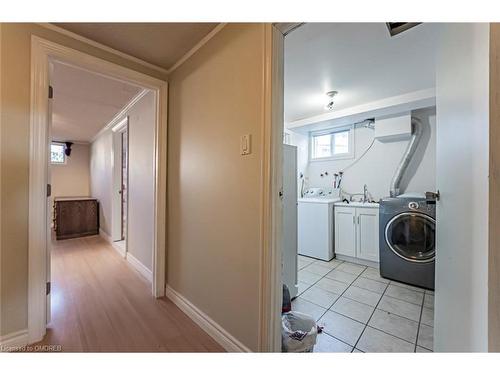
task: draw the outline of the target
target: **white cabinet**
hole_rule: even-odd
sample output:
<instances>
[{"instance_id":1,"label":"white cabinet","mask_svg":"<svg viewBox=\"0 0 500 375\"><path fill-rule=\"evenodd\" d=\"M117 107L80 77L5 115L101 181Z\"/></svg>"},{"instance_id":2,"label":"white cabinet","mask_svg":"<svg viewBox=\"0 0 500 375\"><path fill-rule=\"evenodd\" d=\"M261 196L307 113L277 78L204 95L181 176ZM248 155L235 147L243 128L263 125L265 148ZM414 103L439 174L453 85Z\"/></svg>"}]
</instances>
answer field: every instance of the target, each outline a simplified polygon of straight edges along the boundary
<instances>
[{"instance_id":1,"label":"white cabinet","mask_svg":"<svg viewBox=\"0 0 500 375\"><path fill-rule=\"evenodd\" d=\"M357 226L356 228L357 236L356 235L357 243L357 257L363 259L378 262L379 260L379 212L378 208L356 208Z\"/></svg>"},{"instance_id":2,"label":"white cabinet","mask_svg":"<svg viewBox=\"0 0 500 375\"><path fill-rule=\"evenodd\" d=\"M335 207L335 254L377 262L379 261L379 213L378 206L368 206L361 204L353 207L354 203L350 205L340 205Z\"/></svg>"},{"instance_id":3,"label":"white cabinet","mask_svg":"<svg viewBox=\"0 0 500 375\"><path fill-rule=\"evenodd\" d=\"M356 234L355 227L356 213L355 208L339 206L340 207L335 206L335 253L337 254L356 257Z\"/></svg>"}]
</instances>

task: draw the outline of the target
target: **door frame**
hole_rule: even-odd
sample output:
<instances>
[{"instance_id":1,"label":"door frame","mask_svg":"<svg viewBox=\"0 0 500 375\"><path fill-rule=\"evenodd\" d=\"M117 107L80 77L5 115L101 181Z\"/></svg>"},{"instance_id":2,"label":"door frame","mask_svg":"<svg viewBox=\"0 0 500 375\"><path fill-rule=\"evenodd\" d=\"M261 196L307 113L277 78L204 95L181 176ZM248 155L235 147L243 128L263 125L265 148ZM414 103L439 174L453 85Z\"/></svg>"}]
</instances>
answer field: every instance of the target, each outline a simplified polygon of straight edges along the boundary
<instances>
[{"instance_id":1,"label":"door frame","mask_svg":"<svg viewBox=\"0 0 500 375\"><path fill-rule=\"evenodd\" d=\"M262 185L261 236L262 242L260 288L259 352L281 352L281 318L282 296L282 261L283 243L282 239L283 225L283 203L281 197L283 186L283 159L284 89L284 33L279 29L279 25L265 24L264 75L264 117L262 141Z\"/></svg>"},{"instance_id":2,"label":"door frame","mask_svg":"<svg viewBox=\"0 0 500 375\"><path fill-rule=\"evenodd\" d=\"M122 172L123 155L122 134L126 129L128 133L129 116L125 115L111 128L112 132L112 140L113 146L112 150L113 168L113 180L112 203L112 214L111 219L112 227L110 235L113 242L117 241L117 231L121 232L120 233L121 240L123 236L123 191L122 187L123 183L123 170ZM119 197L116 195L118 191L122 191ZM128 173L128 159L127 161L127 175ZM127 245L127 238L123 238L126 242ZM127 207L127 218L128 216L128 205ZM127 191L127 201L128 199L128 189ZM116 219L120 216L120 220ZM119 221L119 229L117 226ZM126 231L128 234L128 227Z\"/></svg>"},{"instance_id":3,"label":"door frame","mask_svg":"<svg viewBox=\"0 0 500 375\"><path fill-rule=\"evenodd\" d=\"M155 147L155 180L154 199L155 203L154 222L153 271L152 295L158 298L165 295L166 224L167 156L167 127L168 83L164 81L68 47L31 35L31 86L30 131L29 192L28 276L28 342L32 343L42 340L46 332L45 309L46 305L47 255L47 219L46 188L48 180L48 102L47 97L49 82L49 62L54 61L80 68L125 82L137 85L155 92L156 104Z\"/></svg>"}]
</instances>

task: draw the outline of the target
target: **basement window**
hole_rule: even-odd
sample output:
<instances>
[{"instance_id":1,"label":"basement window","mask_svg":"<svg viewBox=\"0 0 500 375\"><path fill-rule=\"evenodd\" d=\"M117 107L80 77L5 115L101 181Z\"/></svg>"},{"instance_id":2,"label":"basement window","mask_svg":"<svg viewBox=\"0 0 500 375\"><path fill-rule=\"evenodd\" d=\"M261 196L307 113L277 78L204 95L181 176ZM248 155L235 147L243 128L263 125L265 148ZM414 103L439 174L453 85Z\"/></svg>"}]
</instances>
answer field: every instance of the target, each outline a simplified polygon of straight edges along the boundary
<instances>
[{"instance_id":1,"label":"basement window","mask_svg":"<svg viewBox=\"0 0 500 375\"><path fill-rule=\"evenodd\" d=\"M351 127L347 128L337 129L324 132L312 133L310 145L311 151L310 156L311 160L325 160L346 159L353 158L354 152L353 132Z\"/></svg>"},{"instance_id":2,"label":"basement window","mask_svg":"<svg viewBox=\"0 0 500 375\"><path fill-rule=\"evenodd\" d=\"M52 142L50 148L50 158L51 164L66 164L65 146L64 144L55 142Z\"/></svg>"}]
</instances>

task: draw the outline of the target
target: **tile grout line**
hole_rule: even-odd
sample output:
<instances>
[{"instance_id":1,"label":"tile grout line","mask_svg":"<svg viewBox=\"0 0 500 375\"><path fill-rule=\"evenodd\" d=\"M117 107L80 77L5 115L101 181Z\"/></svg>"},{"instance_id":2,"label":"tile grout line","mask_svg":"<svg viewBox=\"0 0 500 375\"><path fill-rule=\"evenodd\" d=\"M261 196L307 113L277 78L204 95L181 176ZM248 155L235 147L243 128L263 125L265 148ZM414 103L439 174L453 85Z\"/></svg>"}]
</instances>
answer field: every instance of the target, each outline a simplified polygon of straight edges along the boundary
<instances>
[{"instance_id":1,"label":"tile grout line","mask_svg":"<svg viewBox=\"0 0 500 375\"><path fill-rule=\"evenodd\" d=\"M319 263L313 261L298 271L303 270L311 265L315 264L323 268L329 268L329 271L324 275L314 274L321 277L317 281L310 285L296 297L298 297L314 286L324 291L334 294L336 293L317 285L324 278L337 282L343 283L347 286L330 305L326 308L306 299L302 297L302 299L325 310L315 322L319 322L327 312L333 312L358 323L364 325L363 329L355 344L352 345L344 341L325 331L323 333L353 348L351 352L355 350L360 350L357 346L367 327L369 327L385 334L414 345L414 353L416 351L418 340L418 336L420 329L423 311L427 290L418 290L393 283L391 279L386 283L367 277L362 276L367 269L372 267L344 261L342 261L333 268L326 267ZM409 301L387 295L387 296L399 301L408 303L420 307L420 313L418 322L412 319L380 309L382 311L404 319L418 323L417 331L417 335L414 343L374 327L368 325L379 305L381 300L385 296L390 284L416 293L423 293L422 303L418 305ZM386 285L376 305L374 306L355 300L343 295L360 278ZM358 303L374 308L366 324L351 317L335 311L331 310L332 306L342 297ZM334 270L341 271L356 276L349 284L339 280L325 277ZM336 269L344 263L356 265L364 268L358 275ZM357 285L355 286L366 291L378 294L378 292ZM313 273L315 272L307 271Z\"/></svg>"},{"instance_id":2,"label":"tile grout line","mask_svg":"<svg viewBox=\"0 0 500 375\"><path fill-rule=\"evenodd\" d=\"M365 325L354 346L354 349L357 349L357 346L366 329L367 326L368 328L368 324L373 316L373 315L377 309L378 305L379 305L381 300L385 294L386 291L390 284L391 283L388 283L376 305Z\"/></svg>"},{"instance_id":3,"label":"tile grout line","mask_svg":"<svg viewBox=\"0 0 500 375\"><path fill-rule=\"evenodd\" d=\"M339 299L342 297L346 290L350 288L350 287L359 276L360 275L365 271L367 267L365 266L364 270L357 276L339 296L326 310L316 321L318 323L323 317L337 301ZM342 260L342 263L333 268L332 271L337 268L342 264L346 262ZM332 335L328 335L342 342L345 342ZM351 354L354 349L355 349L355 345L347 344L352 347ZM313 285L314 285L322 279L326 277L326 275L325 275Z\"/></svg>"},{"instance_id":4,"label":"tile grout line","mask_svg":"<svg viewBox=\"0 0 500 375\"><path fill-rule=\"evenodd\" d=\"M421 319L422 321L423 308L425 301L425 293L424 291L424 296L422 300L422 303L420 307L420 313L418 325L417 329L417 333L415 341L415 346L414 351L416 354L416 349L418 345L418 340L420 331Z\"/></svg>"}]
</instances>

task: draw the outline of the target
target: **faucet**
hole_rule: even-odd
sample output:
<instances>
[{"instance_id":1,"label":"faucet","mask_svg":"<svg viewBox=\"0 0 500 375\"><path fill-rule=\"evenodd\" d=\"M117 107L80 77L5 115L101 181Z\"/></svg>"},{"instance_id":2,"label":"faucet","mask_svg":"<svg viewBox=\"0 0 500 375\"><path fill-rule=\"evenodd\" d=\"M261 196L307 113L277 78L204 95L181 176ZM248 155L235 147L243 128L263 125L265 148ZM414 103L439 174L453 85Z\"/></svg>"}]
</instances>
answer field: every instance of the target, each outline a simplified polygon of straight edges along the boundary
<instances>
[{"instance_id":1,"label":"faucet","mask_svg":"<svg viewBox=\"0 0 500 375\"><path fill-rule=\"evenodd\" d=\"M368 185L364 184L363 193L363 201L365 204L368 200L368 191L367 186Z\"/></svg>"}]
</instances>

